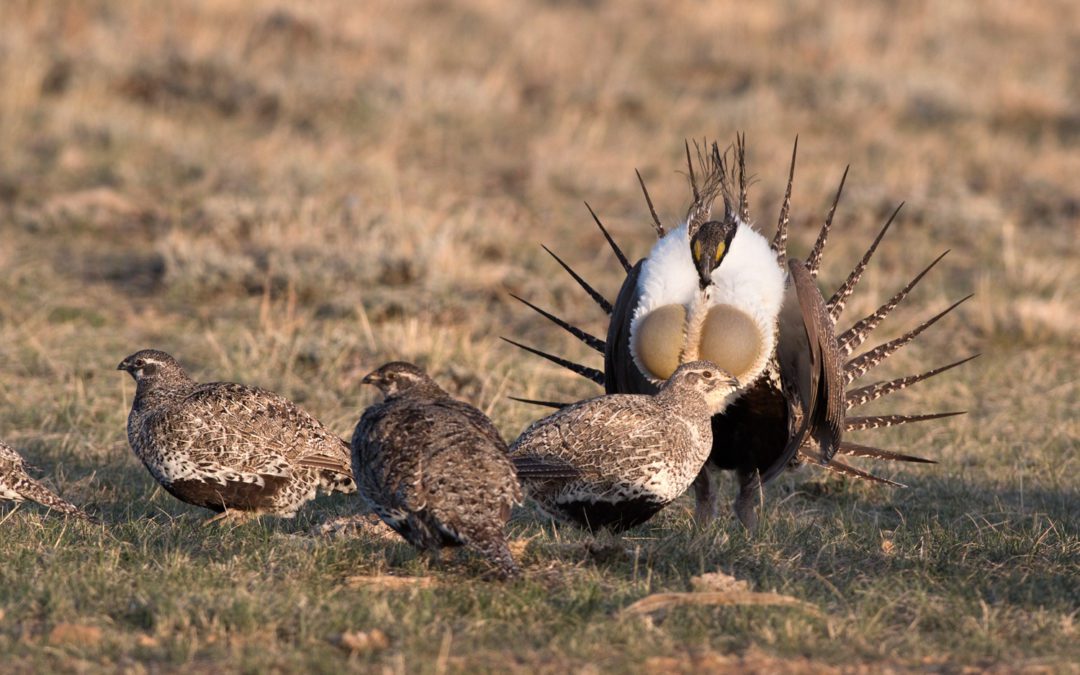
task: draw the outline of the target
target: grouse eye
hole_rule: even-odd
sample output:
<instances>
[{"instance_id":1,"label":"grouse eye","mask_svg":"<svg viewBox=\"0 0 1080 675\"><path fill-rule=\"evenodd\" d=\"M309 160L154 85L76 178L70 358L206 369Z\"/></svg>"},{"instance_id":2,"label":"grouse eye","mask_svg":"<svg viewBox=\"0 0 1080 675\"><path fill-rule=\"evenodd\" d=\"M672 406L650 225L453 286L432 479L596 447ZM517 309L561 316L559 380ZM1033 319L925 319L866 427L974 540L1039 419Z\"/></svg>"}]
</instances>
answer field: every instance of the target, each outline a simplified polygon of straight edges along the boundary
<instances>
[{"instance_id":1,"label":"grouse eye","mask_svg":"<svg viewBox=\"0 0 1080 675\"><path fill-rule=\"evenodd\" d=\"M703 377L706 379L710 379L714 376L713 375L712 371L707 370L703 372Z\"/></svg>"},{"instance_id":2,"label":"grouse eye","mask_svg":"<svg viewBox=\"0 0 1080 675\"><path fill-rule=\"evenodd\" d=\"M146 364L145 360L140 358L135 360L134 365L137 368L141 368L145 366Z\"/></svg>"}]
</instances>

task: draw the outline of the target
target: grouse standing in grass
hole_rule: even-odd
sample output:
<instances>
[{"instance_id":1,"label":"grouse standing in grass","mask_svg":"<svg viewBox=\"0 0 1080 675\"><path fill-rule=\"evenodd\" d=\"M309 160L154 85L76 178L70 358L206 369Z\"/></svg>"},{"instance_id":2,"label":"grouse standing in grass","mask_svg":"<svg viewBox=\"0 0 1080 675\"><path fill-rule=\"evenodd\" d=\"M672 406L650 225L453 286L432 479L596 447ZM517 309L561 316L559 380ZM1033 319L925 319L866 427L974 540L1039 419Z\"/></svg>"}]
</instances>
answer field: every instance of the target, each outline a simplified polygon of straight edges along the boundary
<instances>
[{"instance_id":1,"label":"grouse standing in grass","mask_svg":"<svg viewBox=\"0 0 1080 675\"><path fill-rule=\"evenodd\" d=\"M318 491L352 493L356 488L351 472L348 445L305 411L273 392L239 384L222 382L201 384L191 379L172 355L156 350L142 350L124 359L117 368L132 374L138 386L128 421L128 438L133 450L155 479L177 499L219 513L207 523L231 516L272 515L282 517L294 517L299 508L316 497Z\"/></svg>"},{"instance_id":2,"label":"grouse standing in grass","mask_svg":"<svg viewBox=\"0 0 1080 675\"><path fill-rule=\"evenodd\" d=\"M521 490L506 445L495 426L481 411L448 395L422 369L405 362L391 362L368 374L362 381L380 388L386 399L366 409L352 437L352 461L360 493L382 520L414 546L426 550L463 545L481 552L505 578L519 574L503 533L513 505L521 503Z\"/></svg>"},{"instance_id":3,"label":"grouse standing in grass","mask_svg":"<svg viewBox=\"0 0 1080 675\"><path fill-rule=\"evenodd\" d=\"M27 501L36 502L55 511L87 520L94 520L81 509L62 499L28 474L30 468L22 457L13 449L0 441L0 500Z\"/></svg>"},{"instance_id":4,"label":"grouse standing in grass","mask_svg":"<svg viewBox=\"0 0 1080 675\"><path fill-rule=\"evenodd\" d=\"M969 362L972 356L916 374L853 388L854 382L958 306L963 299L898 337L856 356L852 355L941 258L941 255L875 311L843 331L838 320L900 208L894 211L843 283L831 296L823 295L816 280L845 179L846 171L807 259L788 258L787 239L795 161L794 149L775 235L767 239L750 218L744 137L737 137L733 156L714 145L698 149L696 167L687 143L687 173L693 198L685 219L669 229L662 224L642 181L642 187L658 239L646 257L633 265L593 213L594 220L611 247L625 275L615 302L610 302L561 259L548 251L610 318L604 340L522 299L526 304L604 356L603 371L518 343L513 343L602 385L607 393L653 393L678 364L698 358L712 360L739 380L740 388L725 411L712 419L713 449L708 466L735 471L740 486L733 507L742 524L753 529L763 497L762 487L793 466L808 463L845 475L886 484L897 484L846 463L844 456L923 463L928 459L850 442L847 433L947 417L959 412L861 416L850 414L863 405ZM716 511L717 492L707 469L695 481L699 521L708 522ZM555 407L567 405L558 401L525 401ZM723 201L723 213L712 214L715 200Z\"/></svg>"},{"instance_id":5,"label":"grouse standing in grass","mask_svg":"<svg viewBox=\"0 0 1080 675\"><path fill-rule=\"evenodd\" d=\"M576 523L594 530L603 527L617 532L645 522L686 490L704 466L712 447L711 416L722 411L738 386L737 381L713 363L699 360L680 365L654 394L611 394L572 404L528 427L511 447L511 457L529 497L553 518Z\"/></svg>"}]
</instances>

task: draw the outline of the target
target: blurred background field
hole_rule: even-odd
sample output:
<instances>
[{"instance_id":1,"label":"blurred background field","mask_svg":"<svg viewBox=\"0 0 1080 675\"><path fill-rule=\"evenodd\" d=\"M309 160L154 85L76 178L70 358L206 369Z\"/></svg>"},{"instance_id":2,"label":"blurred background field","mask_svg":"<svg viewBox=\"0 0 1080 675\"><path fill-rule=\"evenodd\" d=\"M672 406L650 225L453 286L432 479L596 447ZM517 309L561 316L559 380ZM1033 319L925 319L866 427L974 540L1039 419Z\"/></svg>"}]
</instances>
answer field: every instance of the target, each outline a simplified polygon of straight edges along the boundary
<instances>
[{"instance_id":1,"label":"blurred background field","mask_svg":"<svg viewBox=\"0 0 1080 675\"><path fill-rule=\"evenodd\" d=\"M1077 672L1080 595L1080 384L1080 6L1072 2L612 2L345 2L6 0L0 4L0 436L22 451L65 496L102 514L110 528L63 522L29 507L0 511L0 657L5 671L356 669L402 671L748 671L1028 669ZM852 168L825 261L822 284L831 292L899 201L907 204L846 313L853 318L869 312L942 250L952 251L881 333L887 338L971 291L977 296L887 364L894 376L982 352L972 364L895 397L881 411L970 410L964 417L858 438L940 459L938 467L888 467L908 490L876 489L800 471L770 487L765 530L748 539L727 512L707 531L693 530L686 502L634 533L625 554L597 555L578 532L554 530L524 509L511 526L530 580L513 587L486 584L471 560L437 567L374 530L337 538L311 533L319 522L354 509L353 499L323 500L293 522L269 521L232 530L202 530L198 513L160 492L127 447L124 425L134 386L115 366L126 354L150 345L174 353L198 378L246 381L289 395L345 437L372 396L357 378L388 359L415 359L449 390L488 411L509 440L541 412L505 398L592 396L595 388L498 340L504 335L587 360L595 357L508 297L512 291L602 333L602 315L538 245L545 242L611 297L622 278L581 201L588 200L630 256L642 257L654 237L633 171L639 168L666 223L684 215L683 139L707 136L725 143L747 133L752 211L763 232L773 232L794 136L800 143L793 202L794 252L806 252L846 163ZM691 576L718 570L812 603L821 615L785 608L692 607L645 620L619 611L648 593L688 589ZM383 574L431 577L424 587L359 586L348 578ZM377 629L384 638L354 643L339 637Z\"/></svg>"}]
</instances>

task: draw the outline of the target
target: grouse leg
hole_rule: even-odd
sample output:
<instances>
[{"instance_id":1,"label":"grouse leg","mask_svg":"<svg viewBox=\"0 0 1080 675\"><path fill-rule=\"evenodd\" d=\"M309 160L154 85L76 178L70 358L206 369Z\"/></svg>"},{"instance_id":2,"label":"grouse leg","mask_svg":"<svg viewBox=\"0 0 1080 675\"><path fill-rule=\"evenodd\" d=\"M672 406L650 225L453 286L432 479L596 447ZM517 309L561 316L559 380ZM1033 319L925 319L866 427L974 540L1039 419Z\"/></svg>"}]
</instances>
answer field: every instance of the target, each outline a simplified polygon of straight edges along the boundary
<instances>
[{"instance_id":1,"label":"grouse leg","mask_svg":"<svg viewBox=\"0 0 1080 675\"><path fill-rule=\"evenodd\" d=\"M718 497L715 479L707 466L703 466L693 484L695 495L695 504L694 519L698 525L704 527L711 523L717 512Z\"/></svg>"},{"instance_id":2,"label":"grouse leg","mask_svg":"<svg viewBox=\"0 0 1080 675\"><path fill-rule=\"evenodd\" d=\"M758 511L763 502L763 493L759 473L756 468L748 472L741 469L736 471L741 486L734 503L734 511L739 520L747 530L754 530L758 520Z\"/></svg>"}]
</instances>

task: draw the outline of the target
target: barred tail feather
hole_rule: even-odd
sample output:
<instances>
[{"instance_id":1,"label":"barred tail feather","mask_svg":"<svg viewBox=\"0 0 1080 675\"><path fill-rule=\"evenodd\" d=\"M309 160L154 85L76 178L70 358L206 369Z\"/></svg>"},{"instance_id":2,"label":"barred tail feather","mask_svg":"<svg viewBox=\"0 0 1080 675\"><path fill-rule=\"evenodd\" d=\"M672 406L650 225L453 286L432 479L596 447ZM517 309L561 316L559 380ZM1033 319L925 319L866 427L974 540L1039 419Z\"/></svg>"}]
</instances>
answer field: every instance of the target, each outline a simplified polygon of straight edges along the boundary
<instances>
[{"instance_id":1,"label":"barred tail feather","mask_svg":"<svg viewBox=\"0 0 1080 675\"><path fill-rule=\"evenodd\" d=\"M745 163L746 145L746 141L745 132L736 135L736 159L738 167L739 177L739 201L738 205L740 218L746 223L750 223L750 212L747 189L746 162Z\"/></svg>"},{"instance_id":2,"label":"barred tail feather","mask_svg":"<svg viewBox=\"0 0 1080 675\"><path fill-rule=\"evenodd\" d=\"M913 415L895 415L852 417L845 418L845 432L885 428L904 424L931 420L966 414L966 411L951 411L947 412Z\"/></svg>"},{"instance_id":3,"label":"barred tail feather","mask_svg":"<svg viewBox=\"0 0 1080 675\"><path fill-rule=\"evenodd\" d=\"M936 461L916 456L893 452L874 447L847 442L843 442L839 445L838 453L844 455L890 461L900 461L907 462L936 464Z\"/></svg>"},{"instance_id":4,"label":"barred tail feather","mask_svg":"<svg viewBox=\"0 0 1080 675\"><path fill-rule=\"evenodd\" d=\"M786 263L787 257L787 242L791 197L799 136L796 136L793 147L788 179L784 197L779 216L777 228L771 247L777 256L777 260L782 268Z\"/></svg>"},{"instance_id":5,"label":"barred tail feather","mask_svg":"<svg viewBox=\"0 0 1080 675\"><path fill-rule=\"evenodd\" d=\"M889 218L862 258L841 286L827 302L827 308L834 324L842 313L847 300L861 279L864 272L876 249L905 203L901 202Z\"/></svg>"},{"instance_id":6,"label":"barred tail feather","mask_svg":"<svg viewBox=\"0 0 1080 675\"><path fill-rule=\"evenodd\" d=\"M907 487L906 485L869 473L838 461L835 458L828 463L820 466L835 473L847 476L878 483L903 488Z\"/></svg>"},{"instance_id":7,"label":"barred tail feather","mask_svg":"<svg viewBox=\"0 0 1080 675\"><path fill-rule=\"evenodd\" d=\"M876 311L860 320L837 338L837 344L842 356L847 356L861 345L882 320L883 321L937 263L948 254L948 249L940 255L906 285L886 303L880 307Z\"/></svg>"},{"instance_id":8,"label":"barred tail feather","mask_svg":"<svg viewBox=\"0 0 1080 675\"><path fill-rule=\"evenodd\" d=\"M918 374L875 383L849 391L846 395L846 409L850 410L855 407L863 405L887 395L904 389L919 382L930 378L966 363L978 357L980 354L975 354L959 361Z\"/></svg>"},{"instance_id":9,"label":"barred tail feather","mask_svg":"<svg viewBox=\"0 0 1080 675\"><path fill-rule=\"evenodd\" d=\"M849 361L844 367L847 384L851 382L882 362L899 349L910 342L922 332L931 326L964 302L974 296L969 294L944 310L898 338L883 344Z\"/></svg>"},{"instance_id":10,"label":"barred tail feather","mask_svg":"<svg viewBox=\"0 0 1080 675\"><path fill-rule=\"evenodd\" d=\"M806 261L806 266L812 278L816 278L820 265L823 253L831 228L836 209L838 205L848 174L850 168L849 164L845 169L832 204L828 212L824 223L815 242L814 246Z\"/></svg>"}]
</instances>

